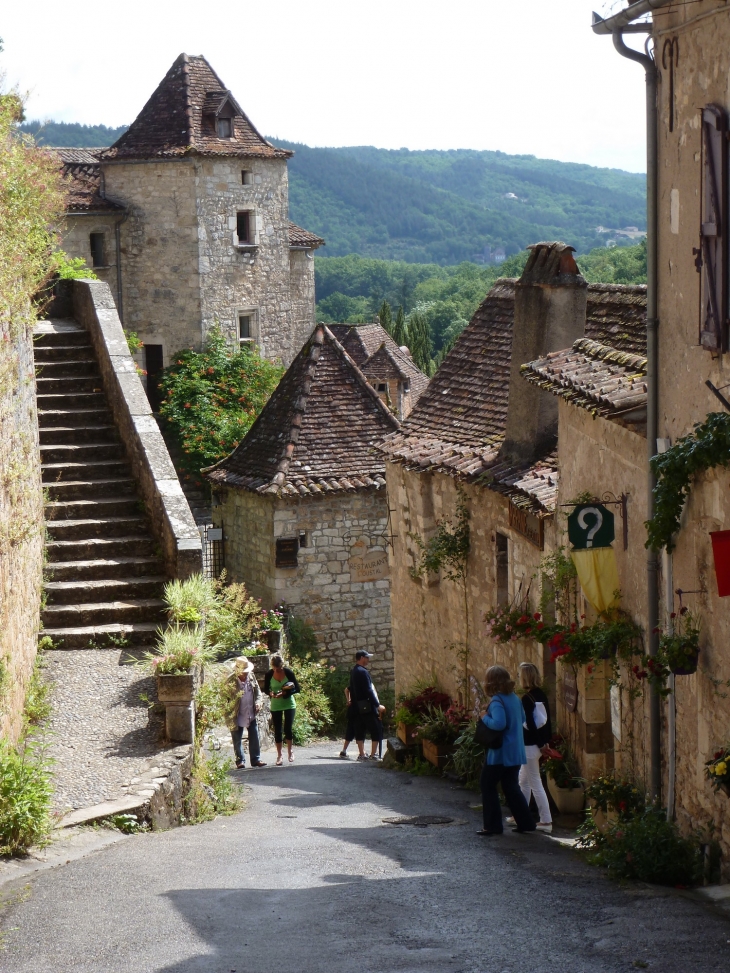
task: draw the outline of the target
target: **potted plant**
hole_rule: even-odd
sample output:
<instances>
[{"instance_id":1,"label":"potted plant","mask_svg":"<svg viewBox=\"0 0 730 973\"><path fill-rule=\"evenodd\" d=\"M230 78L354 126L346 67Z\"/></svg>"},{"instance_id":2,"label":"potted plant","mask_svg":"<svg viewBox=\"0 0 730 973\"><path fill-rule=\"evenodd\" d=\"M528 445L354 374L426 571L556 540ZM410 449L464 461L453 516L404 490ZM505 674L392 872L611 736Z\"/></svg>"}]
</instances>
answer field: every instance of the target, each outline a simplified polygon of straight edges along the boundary
<instances>
[{"instance_id":1,"label":"potted plant","mask_svg":"<svg viewBox=\"0 0 730 973\"><path fill-rule=\"evenodd\" d=\"M218 659L222 660L243 654L250 654L247 650L252 642L257 641L256 637L259 630L259 620L262 614L260 602L250 596L243 583L226 584L225 571L215 584L216 600L215 607L208 617L206 627L206 637L214 650Z\"/></svg>"},{"instance_id":2,"label":"potted plant","mask_svg":"<svg viewBox=\"0 0 730 973\"><path fill-rule=\"evenodd\" d=\"M274 609L268 611L264 609L261 614L258 623L259 630L264 636L268 644L269 652L273 653L281 651L281 645L283 626L283 614Z\"/></svg>"},{"instance_id":3,"label":"potted plant","mask_svg":"<svg viewBox=\"0 0 730 973\"><path fill-rule=\"evenodd\" d=\"M445 710L451 705L451 698L434 687L430 686L417 693L409 695L401 695L398 700L398 706L396 712L397 736L406 745L412 745L418 741L418 727L428 715L431 708Z\"/></svg>"},{"instance_id":4,"label":"potted plant","mask_svg":"<svg viewBox=\"0 0 730 973\"><path fill-rule=\"evenodd\" d=\"M158 630L158 640L155 651L147 653L142 660L142 665L156 677L158 692L158 699L162 702L176 701L180 702L192 700L198 687L203 678L203 665L211 659L211 652L202 642L200 633L182 626L170 626L163 630Z\"/></svg>"},{"instance_id":5,"label":"potted plant","mask_svg":"<svg viewBox=\"0 0 730 973\"><path fill-rule=\"evenodd\" d=\"M722 791L726 796L730 798L730 746L726 746L724 749L718 750L710 760L706 762L705 769L705 775L711 782L715 791Z\"/></svg>"},{"instance_id":6,"label":"potted plant","mask_svg":"<svg viewBox=\"0 0 730 973\"><path fill-rule=\"evenodd\" d=\"M183 580L173 580L164 585L163 596L166 605L169 618L177 627L183 625L193 628L203 628L208 617L216 609L217 603L215 587L213 582L205 578L200 573Z\"/></svg>"},{"instance_id":7,"label":"potted plant","mask_svg":"<svg viewBox=\"0 0 730 973\"><path fill-rule=\"evenodd\" d=\"M630 779L617 778L614 774L607 774L594 779L586 788L585 794L595 826L601 833L605 833L620 820L628 821L642 812L646 804L642 790Z\"/></svg>"},{"instance_id":8,"label":"potted plant","mask_svg":"<svg viewBox=\"0 0 730 973\"><path fill-rule=\"evenodd\" d=\"M699 652L699 640L701 628L701 619L697 614L692 612L685 606L680 609L679 613L672 613L671 618L676 619L674 633L661 635L659 641L659 653L665 665L676 675L687 675L695 673L697 669Z\"/></svg>"},{"instance_id":9,"label":"potted plant","mask_svg":"<svg viewBox=\"0 0 730 973\"><path fill-rule=\"evenodd\" d=\"M578 814L583 808L585 796L583 786L583 782L579 775L579 769L566 741L559 737L555 737L548 748L544 752L546 758L543 766L547 777L548 788L558 810L562 814Z\"/></svg>"},{"instance_id":10,"label":"potted plant","mask_svg":"<svg viewBox=\"0 0 730 973\"><path fill-rule=\"evenodd\" d=\"M447 710L431 706L427 717L418 728L418 735L420 739L424 758L438 768L443 769L454 748L455 743L469 720L469 714L457 704L452 704Z\"/></svg>"}]
</instances>

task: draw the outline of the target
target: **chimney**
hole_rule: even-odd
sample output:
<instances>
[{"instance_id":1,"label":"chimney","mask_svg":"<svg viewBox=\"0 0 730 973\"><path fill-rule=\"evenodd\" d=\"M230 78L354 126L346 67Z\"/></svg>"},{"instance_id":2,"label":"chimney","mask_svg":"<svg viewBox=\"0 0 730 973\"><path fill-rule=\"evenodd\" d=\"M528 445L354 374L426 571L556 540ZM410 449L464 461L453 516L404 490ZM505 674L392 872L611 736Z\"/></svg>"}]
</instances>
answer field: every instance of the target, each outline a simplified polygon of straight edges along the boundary
<instances>
[{"instance_id":1,"label":"chimney","mask_svg":"<svg viewBox=\"0 0 730 973\"><path fill-rule=\"evenodd\" d=\"M522 275L516 285L509 394L505 438L500 454L502 459L511 464L521 464L533 461L553 448L557 440L558 401L554 396L546 394L521 376L521 366L549 353L571 347L574 341L584 335L587 298L587 283L580 273L573 257L574 248L562 243L539 243L529 247L531 253Z\"/></svg>"}]
</instances>

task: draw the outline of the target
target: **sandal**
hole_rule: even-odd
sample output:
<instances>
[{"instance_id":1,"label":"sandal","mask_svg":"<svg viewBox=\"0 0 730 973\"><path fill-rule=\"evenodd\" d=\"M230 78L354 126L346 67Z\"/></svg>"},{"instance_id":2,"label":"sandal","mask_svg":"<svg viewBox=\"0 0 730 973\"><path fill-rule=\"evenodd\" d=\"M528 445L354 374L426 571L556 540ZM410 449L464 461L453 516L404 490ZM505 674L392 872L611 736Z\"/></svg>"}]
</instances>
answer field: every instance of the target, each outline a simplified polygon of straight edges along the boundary
<instances>
[{"instance_id":1,"label":"sandal","mask_svg":"<svg viewBox=\"0 0 730 973\"><path fill-rule=\"evenodd\" d=\"M283 766L283 758L279 755L276 760L276 766Z\"/></svg>"},{"instance_id":2,"label":"sandal","mask_svg":"<svg viewBox=\"0 0 730 973\"><path fill-rule=\"evenodd\" d=\"M294 763L294 761L295 759L293 754L289 754L288 757L289 764L290 763Z\"/></svg>"}]
</instances>

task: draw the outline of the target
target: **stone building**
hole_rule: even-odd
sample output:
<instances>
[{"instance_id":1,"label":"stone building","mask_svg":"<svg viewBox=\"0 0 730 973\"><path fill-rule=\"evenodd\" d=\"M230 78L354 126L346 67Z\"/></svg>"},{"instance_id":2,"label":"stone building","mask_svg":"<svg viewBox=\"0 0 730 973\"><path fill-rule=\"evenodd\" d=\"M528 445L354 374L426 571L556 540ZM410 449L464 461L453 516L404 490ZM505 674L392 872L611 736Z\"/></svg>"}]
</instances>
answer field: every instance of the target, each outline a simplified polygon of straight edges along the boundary
<instances>
[{"instance_id":1,"label":"stone building","mask_svg":"<svg viewBox=\"0 0 730 973\"><path fill-rule=\"evenodd\" d=\"M373 669L390 684L393 674L388 556L388 504L385 488L385 463L374 444L399 427L398 421L327 326L318 325L294 361L247 435L231 455L205 472L214 494L213 518L224 532L226 566L232 580L241 581L268 607L283 601L314 627L325 655L333 663L348 664L359 647L374 651Z\"/></svg>"},{"instance_id":2,"label":"stone building","mask_svg":"<svg viewBox=\"0 0 730 973\"><path fill-rule=\"evenodd\" d=\"M408 348L398 346L385 329L378 322L362 325L335 324L328 326L383 400L400 419L405 419L415 406L428 385L429 378L415 364Z\"/></svg>"},{"instance_id":3,"label":"stone building","mask_svg":"<svg viewBox=\"0 0 730 973\"><path fill-rule=\"evenodd\" d=\"M537 244L519 281L500 279L488 294L407 420L381 445L387 459L386 472L394 538L391 586L396 685L398 692L433 674L450 693L473 701L487 666L499 662L514 671L520 660L533 661L540 669L549 692L555 692L555 666L548 650L532 642L496 644L486 636L482 613L495 606L525 601L534 611L540 598L538 571L542 561L562 544L562 522L558 507L558 403L524 380L521 365L525 361L575 341L604 342L625 327L627 303L633 319L637 303L641 315L645 298L640 290L610 285L588 285L578 273L570 248L562 244ZM455 522L460 494L465 498L470 517L470 551L467 565L466 598L460 584L440 575L413 576L421 556L414 534L427 542L441 520ZM467 612L469 633L467 666L464 657Z\"/></svg>"},{"instance_id":4,"label":"stone building","mask_svg":"<svg viewBox=\"0 0 730 973\"><path fill-rule=\"evenodd\" d=\"M152 378L181 347L199 347L210 327L219 326L233 345L255 343L263 355L289 365L314 326L314 250L325 241L289 222L287 160L293 153L276 147L262 137L204 57L179 56L126 133L109 149L58 149L69 186L67 225L63 247L73 257L81 256L110 287L126 329L137 332L145 345L140 362Z\"/></svg>"}]
</instances>

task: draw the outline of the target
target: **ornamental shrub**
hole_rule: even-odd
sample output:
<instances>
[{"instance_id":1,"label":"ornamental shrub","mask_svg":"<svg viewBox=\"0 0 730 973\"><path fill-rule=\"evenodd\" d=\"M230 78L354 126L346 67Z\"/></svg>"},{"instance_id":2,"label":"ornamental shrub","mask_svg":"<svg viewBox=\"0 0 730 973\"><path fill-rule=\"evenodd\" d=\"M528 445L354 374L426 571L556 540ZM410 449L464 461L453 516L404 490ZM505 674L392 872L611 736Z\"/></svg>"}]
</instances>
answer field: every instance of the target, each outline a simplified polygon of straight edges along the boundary
<instances>
[{"instance_id":1,"label":"ornamental shrub","mask_svg":"<svg viewBox=\"0 0 730 973\"><path fill-rule=\"evenodd\" d=\"M0 740L0 855L11 855L25 852L31 845L41 845L47 843L47 836L51 829L51 819L50 815L53 786L49 768L51 762L39 744L26 738L15 748L6 740Z\"/></svg>"},{"instance_id":2,"label":"ornamental shrub","mask_svg":"<svg viewBox=\"0 0 730 973\"><path fill-rule=\"evenodd\" d=\"M160 386L162 401L160 411L166 429L181 452L180 466L190 475L197 477L201 469L212 465L229 455L246 434L278 383L283 371L282 367L262 359L255 347L243 346L238 350L230 350L220 330L216 328L209 331L203 351L184 349L175 356L173 364L163 371Z\"/></svg>"}]
</instances>

